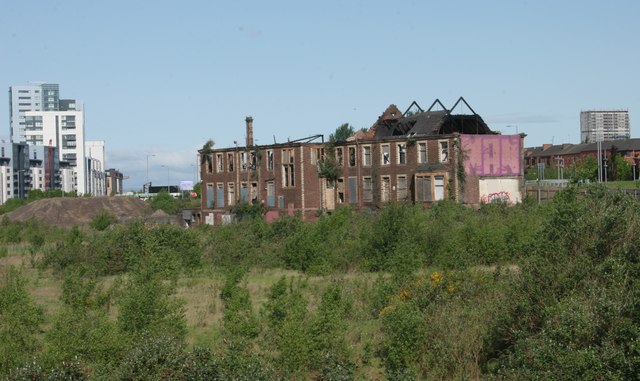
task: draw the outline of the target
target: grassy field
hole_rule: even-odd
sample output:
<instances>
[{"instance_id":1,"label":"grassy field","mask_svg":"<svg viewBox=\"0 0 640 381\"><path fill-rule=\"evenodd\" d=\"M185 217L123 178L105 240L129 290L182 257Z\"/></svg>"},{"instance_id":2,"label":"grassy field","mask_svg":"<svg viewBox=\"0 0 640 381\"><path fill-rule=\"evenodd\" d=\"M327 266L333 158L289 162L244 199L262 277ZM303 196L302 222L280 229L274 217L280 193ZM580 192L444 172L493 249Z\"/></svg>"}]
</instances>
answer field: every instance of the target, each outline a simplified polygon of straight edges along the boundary
<instances>
[{"instance_id":1,"label":"grassy field","mask_svg":"<svg viewBox=\"0 0 640 381\"><path fill-rule=\"evenodd\" d=\"M384 378L384 368L376 353L385 340L380 313L375 310L373 298L376 294L376 283L380 276L389 279L389 275L357 272L323 276L310 276L298 271L279 269L251 269L240 285L249 291L253 310L261 319L272 286L283 277L300 290L308 302L309 316L313 316L317 311L322 293L330 285L338 283L343 291L343 297L349 304L349 311L344 337L350 356L357 366L357 379L369 379ZM438 349L444 355L455 356L467 365L454 373L470 375L470 379L477 379L482 372L472 358L479 356L481 348L481 338L486 328L486 319L491 313L490 309L504 297L503 289L492 287L501 282L493 282L496 267L480 266L466 272L469 281L462 281L462 274L457 275L457 287L467 290L457 296L451 285L447 302L436 309L430 319L432 339L448 343L448 347ZM174 297L182 301L187 329L186 342L190 345L206 346L217 351L222 350L226 342L223 320L225 309L220 293L224 283L224 277L218 268L203 266L187 276L183 274L178 278ZM34 301L44 309L45 320L41 330L43 337L50 329L63 304L60 299L64 280L48 269L39 269L33 265L35 260L22 245L10 246L9 255L0 259L0 276L4 276L10 266L19 268L27 281L27 288ZM98 288L108 290L118 284L122 284L123 276L98 277ZM388 310L396 308L416 291L410 286L396 297L392 297ZM271 340L268 332L263 329L256 341L255 352L260 353L266 350L264 342ZM427 280L438 271L425 269L418 274L420 280ZM117 299L109 311L110 318L115 321L118 314ZM517 267L513 266L503 274L518 274ZM477 308L483 304L487 308Z\"/></svg>"},{"instance_id":2,"label":"grassy field","mask_svg":"<svg viewBox=\"0 0 640 381\"><path fill-rule=\"evenodd\" d=\"M640 199L597 186L582 189L568 188L543 205L527 200L518 206L491 204L474 211L446 201L427 209L411 205L391 205L375 214L359 214L346 208L310 224L291 217L268 225L258 218L231 225L185 229L164 225L150 226L137 222L96 230L56 231L32 221L22 224L4 222L0 227L0 374L17 371L25 374L62 374L91 375L90 379L214 379L310 380L519 379L633 379L640 373L639 324L640 267L638 263Z\"/></svg>"}]
</instances>

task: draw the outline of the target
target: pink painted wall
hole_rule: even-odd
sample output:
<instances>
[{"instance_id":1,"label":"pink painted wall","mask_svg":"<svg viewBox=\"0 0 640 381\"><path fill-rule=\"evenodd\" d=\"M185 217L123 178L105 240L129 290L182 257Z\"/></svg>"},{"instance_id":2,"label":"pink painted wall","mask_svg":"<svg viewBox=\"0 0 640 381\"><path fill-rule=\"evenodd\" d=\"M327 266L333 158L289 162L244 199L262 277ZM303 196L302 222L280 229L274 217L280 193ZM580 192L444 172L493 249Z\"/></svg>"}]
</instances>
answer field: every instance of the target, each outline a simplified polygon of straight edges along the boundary
<instances>
[{"instance_id":1,"label":"pink painted wall","mask_svg":"<svg viewBox=\"0 0 640 381\"><path fill-rule=\"evenodd\" d=\"M462 149L465 155L464 164L466 174L480 176L492 176L496 177L507 176L518 176L521 172L522 158L521 139L521 135L461 135L460 138Z\"/></svg>"}]
</instances>

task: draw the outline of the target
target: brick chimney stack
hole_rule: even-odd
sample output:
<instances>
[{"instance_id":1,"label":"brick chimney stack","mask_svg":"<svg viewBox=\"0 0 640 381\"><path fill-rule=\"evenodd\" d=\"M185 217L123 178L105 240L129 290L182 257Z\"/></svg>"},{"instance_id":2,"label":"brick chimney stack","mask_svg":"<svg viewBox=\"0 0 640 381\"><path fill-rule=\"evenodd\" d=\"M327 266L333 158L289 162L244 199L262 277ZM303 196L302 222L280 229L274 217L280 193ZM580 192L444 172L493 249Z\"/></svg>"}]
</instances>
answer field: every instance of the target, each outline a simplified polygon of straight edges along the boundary
<instances>
[{"instance_id":1,"label":"brick chimney stack","mask_svg":"<svg viewBox=\"0 0 640 381\"><path fill-rule=\"evenodd\" d=\"M246 124L246 147L250 147L254 145L253 138L253 119L251 116L247 116L245 120Z\"/></svg>"}]
</instances>

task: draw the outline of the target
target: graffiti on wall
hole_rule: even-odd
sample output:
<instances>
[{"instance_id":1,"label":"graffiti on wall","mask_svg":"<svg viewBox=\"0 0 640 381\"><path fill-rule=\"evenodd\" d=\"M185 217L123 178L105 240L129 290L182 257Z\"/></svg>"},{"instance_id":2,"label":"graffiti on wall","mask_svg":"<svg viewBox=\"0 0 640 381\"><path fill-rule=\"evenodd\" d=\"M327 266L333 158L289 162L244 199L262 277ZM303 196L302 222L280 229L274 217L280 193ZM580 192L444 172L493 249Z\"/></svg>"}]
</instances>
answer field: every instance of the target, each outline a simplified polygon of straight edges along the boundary
<instances>
[{"instance_id":1,"label":"graffiti on wall","mask_svg":"<svg viewBox=\"0 0 640 381\"><path fill-rule=\"evenodd\" d=\"M465 173L480 176L520 176L522 151L521 146L521 139L520 135L460 135L462 149L465 155Z\"/></svg>"},{"instance_id":2,"label":"graffiti on wall","mask_svg":"<svg viewBox=\"0 0 640 381\"><path fill-rule=\"evenodd\" d=\"M484 203L502 202L507 203L511 203L511 200L510 193L506 191L502 191L500 192L490 193L486 195L481 196L481 202Z\"/></svg>"}]
</instances>

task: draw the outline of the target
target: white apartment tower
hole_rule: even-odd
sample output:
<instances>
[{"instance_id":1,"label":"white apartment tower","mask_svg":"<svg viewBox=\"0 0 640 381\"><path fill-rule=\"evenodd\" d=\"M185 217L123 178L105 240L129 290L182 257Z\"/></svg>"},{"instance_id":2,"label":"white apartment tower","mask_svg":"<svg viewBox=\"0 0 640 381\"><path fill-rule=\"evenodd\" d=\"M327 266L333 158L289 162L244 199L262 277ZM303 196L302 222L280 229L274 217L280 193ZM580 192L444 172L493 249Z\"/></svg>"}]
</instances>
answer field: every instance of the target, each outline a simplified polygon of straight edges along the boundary
<instances>
[{"instance_id":1,"label":"white apartment tower","mask_svg":"<svg viewBox=\"0 0 640 381\"><path fill-rule=\"evenodd\" d=\"M46 190L60 187L65 192L75 192L80 195L102 196L106 194L106 175L104 171L104 141L85 142L84 127L84 112L82 103L72 99L60 99L59 84L38 83L25 86L13 86L9 87L10 113L10 138L13 150L28 155L24 160L15 160L22 157L21 153L18 157L14 151L13 158L0 159L0 167L4 166L16 173L12 174L16 183L19 183L18 191L13 191L14 196L23 197L29 190L38 189ZM0 168L0 176L4 173Z\"/></svg>"},{"instance_id":2,"label":"white apartment tower","mask_svg":"<svg viewBox=\"0 0 640 381\"><path fill-rule=\"evenodd\" d=\"M84 134L84 115L81 105L77 104L73 109L62 111L25 111L25 141L32 146L44 145L58 147L58 154L61 165L71 167L75 171L62 171L62 177L63 191L68 192L76 192L81 195L88 193L85 155ZM69 176L74 176L70 180Z\"/></svg>"},{"instance_id":3,"label":"white apartment tower","mask_svg":"<svg viewBox=\"0 0 640 381\"><path fill-rule=\"evenodd\" d=\"M105 160L105 141L85 141L86 165L87 193L97 196L103 196L107 195L106 186L106 175L105 168L103 167Z\"/></svg>"},{"instance_id":4,"label":"white apartment tower","mask_svg":"<svg viewBox=\"0 0 640 381\"><path fill-rule=\"evenodd\" d=\"M48 84L44 83L25 86L11 86L9 89L10 115L10 142L23 142L26 140L25 131L25 112L32 111L52 111L59 110L60 105L59 92L59 84Z\"/></svg>"},{"instance_id":5,"label":"white apartment tower","mask_svg":"<svg viewBox=\"0 0 640 381\"><path fill-rule=\"evenodd\" d=\"M609 140L630 139L630 124L628 110L589 110L580 112L581 143L594 143L599 140L604 141Z\"/></svg>"}]
</instances>

